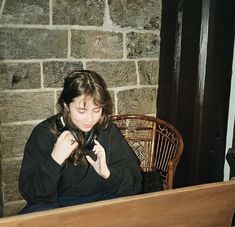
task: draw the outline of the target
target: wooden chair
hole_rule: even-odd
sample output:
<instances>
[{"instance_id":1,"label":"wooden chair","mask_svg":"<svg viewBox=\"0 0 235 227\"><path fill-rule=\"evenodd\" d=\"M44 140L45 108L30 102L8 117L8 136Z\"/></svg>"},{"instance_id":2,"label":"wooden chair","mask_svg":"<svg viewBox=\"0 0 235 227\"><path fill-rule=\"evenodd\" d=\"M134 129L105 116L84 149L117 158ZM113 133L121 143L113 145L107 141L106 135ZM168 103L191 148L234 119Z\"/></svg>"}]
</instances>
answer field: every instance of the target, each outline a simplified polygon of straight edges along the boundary
<instances>
[{"instance_id":1,"label":"wooden chair","mask_svg":"<svg viewBox=\"0 0 235 227\"><path fill-rule=\"evenodd\" d=\"M113 115L109 117L119 128L125 138L139 159L141 168L145 172L149 172L159 170L163 180L164 189L173 189L173 181L177 165L180 159L183 149L184 145L182 137L176 128L167 122L163 120L156 117L136 114L125 114L121 115Z\"/></svg>"}]
</instances>

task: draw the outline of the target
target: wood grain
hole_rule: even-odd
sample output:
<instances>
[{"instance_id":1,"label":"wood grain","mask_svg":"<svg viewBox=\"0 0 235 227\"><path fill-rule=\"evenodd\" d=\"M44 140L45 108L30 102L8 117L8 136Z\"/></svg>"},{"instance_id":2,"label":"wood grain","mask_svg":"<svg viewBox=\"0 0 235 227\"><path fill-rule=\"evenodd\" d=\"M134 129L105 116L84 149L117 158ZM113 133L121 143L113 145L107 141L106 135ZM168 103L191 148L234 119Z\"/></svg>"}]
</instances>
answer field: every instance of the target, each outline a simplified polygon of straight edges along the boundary
<instances>
[{"instance_id":1,"label":"wood grain","mask_svg":"<svg viewBox=\"0 0 235 227\"><path fill-rule=\"evenodd\" d=\"M159 227L171 226L184 227L192 227L196 226L205 227L216 227L220 226L222 227L231 226L232 217L235 210L235 180L228 182L224 182L207 184L189 187L139 195L99 202L63 208L4 218L0 219L0 226L23 227L68 226L91 227L108 227L112 226L129 227L136 227L141 226L152 227L150 226Z\"/></svg>"}]
</instances>

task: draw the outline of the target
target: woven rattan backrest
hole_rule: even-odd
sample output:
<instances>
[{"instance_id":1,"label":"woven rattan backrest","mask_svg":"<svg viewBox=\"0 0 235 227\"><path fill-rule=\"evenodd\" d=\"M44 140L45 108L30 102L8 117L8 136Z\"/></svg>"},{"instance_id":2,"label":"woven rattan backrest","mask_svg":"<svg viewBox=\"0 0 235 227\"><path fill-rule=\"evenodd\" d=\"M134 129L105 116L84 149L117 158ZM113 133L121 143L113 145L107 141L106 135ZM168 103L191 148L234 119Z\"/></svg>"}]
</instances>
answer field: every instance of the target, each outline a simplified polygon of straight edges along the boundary
<instances>
[{"instance_id":1,"label":"woven rattan backrest","mask_svg":"<svg viewBox=\"0 0 235 227\"><path fill-rule=\"evenodd\" d=\"M165 121L155 117L143 115L129 114L125 114L121 115L114 115L110 117L113 121L119 128L125 138L139 159L142 170L146 172L153 171L158 169L166 183L166 188L173 188L173 179L177 165L183 150L183 140L180 134L175 127Z\"/></svg>"}]
</instances>

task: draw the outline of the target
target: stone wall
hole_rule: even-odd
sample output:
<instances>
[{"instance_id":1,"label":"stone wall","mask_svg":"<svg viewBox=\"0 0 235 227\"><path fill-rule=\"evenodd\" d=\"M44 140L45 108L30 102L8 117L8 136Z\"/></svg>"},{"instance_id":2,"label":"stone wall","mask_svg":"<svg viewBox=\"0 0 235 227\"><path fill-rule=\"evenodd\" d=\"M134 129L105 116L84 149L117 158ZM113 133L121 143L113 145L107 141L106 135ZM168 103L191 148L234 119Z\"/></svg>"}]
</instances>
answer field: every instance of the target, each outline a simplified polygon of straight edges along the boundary
<instances>
[{"instance_id":1,"label":"stone wall","mask_svg":"<svg viewBox=\"0 0 235 227\"><path fill-rule=\"evenodd\" d=\"M1 195L0 200L1 204L0 211L2 216L14 215L25 203L18 191L18 175L25 143L33 127L41 121L56 112L55 105L65 76L69 71L82 68L95 70L103 76L112 95L115 106L114 113L131 113L156 114L156 101L158 78L160 39L161 9L161 0L155 0L66 0L0 0L0 96L1 144L0 148L1 156L1 172L0 176L1 184L0 191Z\"/></svg>"}]
</instances>

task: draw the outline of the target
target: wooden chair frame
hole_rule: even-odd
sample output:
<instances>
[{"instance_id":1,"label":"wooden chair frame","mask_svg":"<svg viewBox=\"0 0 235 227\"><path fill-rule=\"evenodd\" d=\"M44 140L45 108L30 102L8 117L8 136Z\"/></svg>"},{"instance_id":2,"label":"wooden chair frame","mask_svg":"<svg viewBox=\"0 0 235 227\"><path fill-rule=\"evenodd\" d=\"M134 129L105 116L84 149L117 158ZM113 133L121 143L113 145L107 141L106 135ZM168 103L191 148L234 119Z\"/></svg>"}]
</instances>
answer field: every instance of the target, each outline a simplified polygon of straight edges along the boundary
<instances>
[{"instance_id":1,"label":"wooden chair frame","mask_svg":"<svg viewBox=\"0 0 235 227\"><path fill-rule=\"evenodd\" d=\"M136 114L121 114L109 116L110 118L119 128L125 138L141 162L140 165L144 172L149 172L159 170L163 179L165 189L173 189L173 182L176 169L178 163L182 154L184 146L183 139L181 135L175 127L169 123L163 120L156 117L144 115Z\"/></svg>"}]
</instances>

